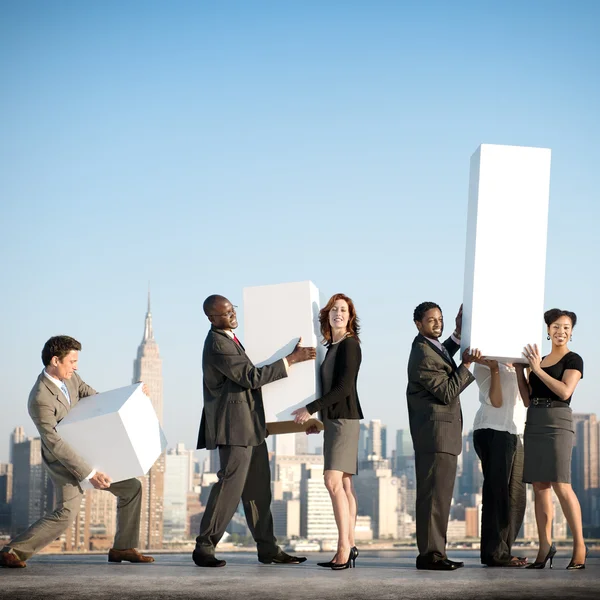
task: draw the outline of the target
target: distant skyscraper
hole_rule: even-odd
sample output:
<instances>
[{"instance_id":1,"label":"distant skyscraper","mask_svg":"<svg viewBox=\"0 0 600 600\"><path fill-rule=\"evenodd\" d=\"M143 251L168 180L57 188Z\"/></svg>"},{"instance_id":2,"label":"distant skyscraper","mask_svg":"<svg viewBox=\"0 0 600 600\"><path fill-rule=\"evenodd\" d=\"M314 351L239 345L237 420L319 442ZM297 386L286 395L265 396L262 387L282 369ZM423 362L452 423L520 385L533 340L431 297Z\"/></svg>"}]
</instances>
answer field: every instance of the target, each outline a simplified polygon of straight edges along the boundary
<instances>
[{"instance_id":1,"label":"distant skyscraper","mask_svg":"<svg viewBox=\"0 0 600 600\"><path fill-rule=\"evenodd\" d=\"M190 484L190 467L193 459L191 451L185 449L184 444L178 444L176 448L171 450L166 454L165 461L164 515L164 540L181 540L187 537L187 501Z\"/></svg>"},{"instance_id":2,"label":"distant skyscraper","mask_svg":"<svg viewBox=\"0 0 600 600\"><path fill-rule=\"evenodd\" d=\"M384 457L383 453L382 426L381 420L371 420L368 425L367 454L368 456L379 457Z\"/></svg>"},{"instance_id":3,"label":"distant skyscraper","mask_svg":"<svg viewBox=\"0 0 600 600\"><path fill-rule=\"evenodd\" d=\"M163 506L165 458L163 453L159 458L146 476L140 479L143 486L143 496L140 535L140 547L145 549L162 547L163 534ZM145 325L143 338L138 350L134 363L133 384L142 381L148 385L151 401L162 426L163 420L163 392L162 361L160 357L158 345L154 338L152 320L150 297L150 292L148 298L148 308L145 319Z\"/></svg>"},{"instance_id":4,"label":"distant skyscraper","mask_svg":"<svg viewBox=\"0 0 600 600\"><path fill-rule=\"evenodd\" d=\"M10 535L11 519L12 483L13 465L9 463L0 463L0 535Z\"/></svg>"},{"instance_id":5,"label":"distant skyscraper","mask_svg":"<svg viewBox=\"0 0 600 600\"><path fill-rule=\"evenodd\" d=\"M599 527L597 512L597 492L600 485L600 475L599 458L600 452L599 425L595 414L573 414L573 419L575 431L575 444L572 455L572 484L581 504L583 522L585 526Z\"/></svg>"},{"instance_id":6,"label":"distant skyscraper","mask_svg":"<svg viewBox=\"0 0 600 600\"><path fill-rule=\"evenodd\" d=\"M483 478L481 464L473 445L473 431L463 436L462 467L462 472L458 479L458 484L455 488L455 494L457 490L459 496L463 498L471 496L481 493ZM471 502L464 505L472 506Z\"/></svg>"},{"instance_id":7,"label":"distant skyscraper","mask_svg":"<svg viewBox=\"0 0 600 600\"><path fill-rule=\"evenodd\" d=\"M301 536L313 540L334 540L338 538L338 533L330 497L328 492L323 482L323 464L302 464L302 472L300 502L300 528Z\"/></svg>"},{"instance_id":8,"label":"distant skyscraper","mask_svg":"<svg viewBox=\"0 0 600 600\"><path fill-rule=\"evenodd\" d=\"M368 453L368 427L362 422L360 423L359 440L358 457L359 461L367 459Z\"/></svg>"},{"instance_id":9,"label":"distant skyscraper","mask_svg":"<svg viewBox=\"0 0 600 600\"><path fill-rule=\"evenodd\" d=\"M398 485L400 481L392 475L391 468L377 468L369 470L359 470L358 476L354 478L359 514L370 516L374 538L398 538L398 502L399 496Z\"/></svg>"},{"instance_id":10,"label":"distant skyscraper","mask_svg":"<svg viewBox=\"0 0 600 600\"><path fill-rule=\"evenodd\" d=\"M9 463L14 463L13 456L13 446L16 444L21 443L27 439L26 437L24 428L21 426L17 426L13 431L10 437L9 454Z\"/></svg>"},{"instance_id":11,"label":"distant skyscraper","mask_svg":"<svg viewBox=\"0 0 600 600\"><path fill-rule=\"evenodd\" d=\"M53 509L54 487L50 478L42 463L41 448L41 438L29 438L13 445L13 483L11 521L11 531L14 536L24 531L34 522Z\"/></svg>"}]
</instances>

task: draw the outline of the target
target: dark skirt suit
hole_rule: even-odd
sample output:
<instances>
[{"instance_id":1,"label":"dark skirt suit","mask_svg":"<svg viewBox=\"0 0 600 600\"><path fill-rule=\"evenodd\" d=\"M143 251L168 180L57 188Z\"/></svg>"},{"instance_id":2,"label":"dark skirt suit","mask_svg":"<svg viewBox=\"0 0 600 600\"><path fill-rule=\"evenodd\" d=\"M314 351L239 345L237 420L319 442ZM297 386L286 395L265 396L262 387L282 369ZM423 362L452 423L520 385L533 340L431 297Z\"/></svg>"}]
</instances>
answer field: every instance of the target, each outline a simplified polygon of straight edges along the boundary
<instances>
[{"instance_id":1,"label":"dark skirt suit","mask_svg":"<svg viewBox=\"0 0 600 600\"><path fill-rule=\"evenodd\" d=\"M354 475L358 472L358 451L360 420L363 416L357 392L357 379L362 357L360 344L356 338L350 335L335 344L331 344L321 367L321 384L322 396L306 406L310 415L320 410L324 426L324 470L335 470Z\"/></svg>"},{"instance_id":2,"label":"dark skirt suit","mask_svg":"<svg viewBox=\"0 0 600 600\"><path fill-rule=\"evenodd\" d=\"M531 373L529 379L531 390L531 397L524 434L524 468L523 481L528 483L539 482L550 482L571 483L571 457L574 441L574 428L570 404L571 398L565 401L561 399L545 385L535 373ZM583 378L583 360L577 353L569 352L557 363L548 367L542 367L545 372L557 380L561 380L566 369L580 370Z\"/></svg>"}]
</instances>

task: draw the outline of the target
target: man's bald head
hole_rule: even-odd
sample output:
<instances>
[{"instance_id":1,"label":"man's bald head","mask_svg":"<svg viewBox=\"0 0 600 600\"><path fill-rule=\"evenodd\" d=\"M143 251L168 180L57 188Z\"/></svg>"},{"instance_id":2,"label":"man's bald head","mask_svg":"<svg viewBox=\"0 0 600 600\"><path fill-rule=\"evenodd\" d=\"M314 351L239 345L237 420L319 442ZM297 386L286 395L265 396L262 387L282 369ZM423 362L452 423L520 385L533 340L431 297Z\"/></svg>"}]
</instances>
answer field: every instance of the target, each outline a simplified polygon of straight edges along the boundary
<instances>
[{"instance_id":1,"label":"man's bald head","mask_svg":"<svg viewBox=\"0 0 600 600\"><path fill-rule=\"evenodd\" d=\"M218 305L229 302L228 299L220 295L213 294L205 299L203 306L203 310L206 316L209 316L215 314Z\"/></svg>"},{"instance_id":2,"label":"man's bald head","mask_svg":"<svg viewBox=\"0 0 600 600\"><path fill-rule=\"evenodd\" d=\"M211 295L204 301L203 306L204 313L215 328L225 330L232 330L238 327L237 317L235 308L226 297L219 295Z\"/></svg>"}]
</instances>

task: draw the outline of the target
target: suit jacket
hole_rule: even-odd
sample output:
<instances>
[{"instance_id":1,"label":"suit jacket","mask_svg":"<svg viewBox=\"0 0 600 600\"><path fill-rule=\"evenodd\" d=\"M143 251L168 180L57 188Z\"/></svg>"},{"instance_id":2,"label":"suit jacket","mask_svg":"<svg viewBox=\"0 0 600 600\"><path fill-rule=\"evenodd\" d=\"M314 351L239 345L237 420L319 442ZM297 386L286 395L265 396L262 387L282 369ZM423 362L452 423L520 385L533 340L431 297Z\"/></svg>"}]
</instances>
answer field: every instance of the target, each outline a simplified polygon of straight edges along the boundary
<instances>
[{"instance_id":1,"label":"suit jacket","mask_svg":"<svg viewBox=\"0 0 600 600\"><path fill-rule=\"evenodd\" d=\"M73 373L71 379L64 381L70 396L71 405L54 383L47 378L42 371L30 393L28 403L28 411L41 437L42 455L43 462L54 482L59 485L78 483L86 478L92 471L93 467L80 457L61 437L55 429L58 424L78 402L82 398L98 393L83 381L77 373Z\"/></svg>"},{"instance_id":2,"label":"suit jacket","mask_svg":"<svg viewBox=\"0 0 600 600\"><path fill-rule=\"evenodd\" d=\"M235 342L225 331L211 327L204 344L202 360L204 405L200 427L197 448L213 449L220 445L255 446L261 445L266 436L266 424L261 390L261 386L288 376L283 359L259 368L253 365L242 347Z\"/></svg>"},{"instance_id":3,"label":"suit jacket","mask_svg":"<svg viewBox=\"0 0 600 600\"><path fill-rule=\"evenodd\" d=\"M464 365L457 367L452 357L460 347L449 337L443 344L448 351L450 358L419 333L413 342L408 364L408 377L407 396L410 428L415 452L429 453L439 452L458 455L462 452L462 416L459 395L475 378Z\"/></svg>"},{"instance_id":4,"label":"suit jacket","mask_svg":"<svg viewBox=\"0 0 600 600\"><path fill-rule=\"evenodd\" d=\"M320 410L323 418L331 419L364 419L357 391L357 381L362 355L359 341L354 336L348 336L340 342L335 357L331 390L305 407L311 415Z\"/></svg>"}]
</instances>

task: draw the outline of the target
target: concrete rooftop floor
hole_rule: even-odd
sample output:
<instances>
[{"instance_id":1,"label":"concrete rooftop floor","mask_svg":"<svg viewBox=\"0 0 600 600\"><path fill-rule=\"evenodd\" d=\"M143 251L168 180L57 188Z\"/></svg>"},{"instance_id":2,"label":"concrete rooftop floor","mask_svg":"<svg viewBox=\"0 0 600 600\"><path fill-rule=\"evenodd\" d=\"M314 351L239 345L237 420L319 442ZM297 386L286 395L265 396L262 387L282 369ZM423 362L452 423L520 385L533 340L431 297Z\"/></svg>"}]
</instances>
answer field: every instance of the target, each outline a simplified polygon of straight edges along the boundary
<instances>
[{"instance_id":1,"label":"concrete rooftop floor","mask_svg":"<svg viewBox=\"0 0 600 600\"><path fill-rule=\"evenodd\" d=\"M95 599L144 600L197 598L202 599L225 599L234 598L249 600L272 598L301 599L431 599L458 599L493 598L517 600L535 598L568 600L572 598L600 599L600 552L591 552L585 571L565 571L570 558L566 551L560 551L552 569L539 570L487 568L480 565L477 553L472 551L456 551L449 553L452 559L465 561L465 567L454 572L437 572L417 571L414 567L414 551L364 551L358 559L356 569L335 572L315 566L318 561L330 560L332 554L307 553L308 561L301 566L261 565L254 554L243 552L216 554L228 561L227 567L217 569L198 568L192 563L190 554L155 554L156 562L150 565L108 564L105 555L41 555L30 560L26 569L18 570L0 569L0 598L36 600L41 599ZM525 551L531 562L533 558L533 551Z\"/></svg>"}]
</instances>

